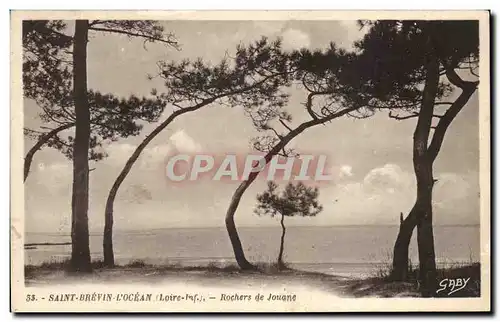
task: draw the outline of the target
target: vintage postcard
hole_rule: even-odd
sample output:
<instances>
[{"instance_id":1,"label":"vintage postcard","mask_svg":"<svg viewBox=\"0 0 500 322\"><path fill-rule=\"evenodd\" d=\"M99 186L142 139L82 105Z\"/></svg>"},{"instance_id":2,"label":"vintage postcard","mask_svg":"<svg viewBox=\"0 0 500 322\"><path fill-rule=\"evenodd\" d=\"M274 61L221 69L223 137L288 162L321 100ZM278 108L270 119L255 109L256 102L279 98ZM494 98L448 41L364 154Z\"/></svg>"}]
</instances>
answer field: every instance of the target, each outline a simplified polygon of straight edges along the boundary
<instances>
[{"instance_id":1,"label":"vintage postcard","mask_svg":"<svg viewBox=\"0 0 500 322\"><path fill-rule=\"evenodd\" d=\"M11 311L16 312L364 312L491 311L490 196L490 21L489 11L159 11L11 11Z\"/></svg>"}]
</instances>

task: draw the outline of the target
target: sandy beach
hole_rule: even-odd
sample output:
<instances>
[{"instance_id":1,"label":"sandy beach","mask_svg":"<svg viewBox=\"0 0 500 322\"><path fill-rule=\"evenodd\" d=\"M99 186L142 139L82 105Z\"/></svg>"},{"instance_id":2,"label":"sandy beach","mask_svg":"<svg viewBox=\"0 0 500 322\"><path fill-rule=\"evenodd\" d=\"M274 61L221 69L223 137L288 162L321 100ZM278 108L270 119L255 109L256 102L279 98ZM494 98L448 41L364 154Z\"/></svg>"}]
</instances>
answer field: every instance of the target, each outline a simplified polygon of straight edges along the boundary
<instances>
[{"instance_id":1,"label":"sandy beach","mask_svg":"<svg viewBox=\"0 0 500 322\"><path fill-rule=\"evenodd\" d=\"M329 293L338 297L419 297L416 286L410 283L383 283L377 278L369 278L363 279L294 270L274 271L243 272L232 268L198 267L181 267L177 268L167 267L119 267L110 269L96 268L93 273L88 275L72 275L61 269L45 268L28 269L26 275L26 287L41 287L51 285L69 285L80 284L85 285L94 284L119 285L126 281L126 285L172 285L180 282L193 286L223 288L228 290L239 291L246 289L263 289L275 292L281 289L290 289L305 288L321 292Z\"/></svg>"}]
</instances>

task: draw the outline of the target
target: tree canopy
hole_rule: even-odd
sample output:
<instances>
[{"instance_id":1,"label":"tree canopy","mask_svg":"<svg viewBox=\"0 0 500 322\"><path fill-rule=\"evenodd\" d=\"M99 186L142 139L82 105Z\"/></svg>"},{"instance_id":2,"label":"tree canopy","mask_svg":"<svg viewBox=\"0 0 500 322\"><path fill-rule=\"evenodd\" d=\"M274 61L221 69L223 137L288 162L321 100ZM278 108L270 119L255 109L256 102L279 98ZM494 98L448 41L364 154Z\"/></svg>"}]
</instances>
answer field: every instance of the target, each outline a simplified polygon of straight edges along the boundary
<instances>
[{"instance_id":1,"label":"tree canopy","mask_svg":"<svg viewBox=\"0 0 500 322\"><path fill-rule=\"evenodd\" d=\"M73 136L59 136L60 132L72 127L75 122L75 115L73 97L72 53L73 37L65 34L68 27L67 23L59 20L52 21L46 20L25 20L23 24L23 91L26 98L34 100L41 109L39 117L46 124L40 129L25 129L25 134L38 141L45 140L48 146L56 148L70 159L72 155ZM147 97L138 97L133 95L127 98L121 98L109 93L101 93L96 90L88 90L88 97L91 116L91 133L89 155L90 160L99 160L107 155L99 148L105 142L115 141L120 138L137 135L141 132L143 122L156 122L167 104L153 94ZM122 20L118 21L96 20L89 23L89 31L124 34L130 37L141 37L146 42L159 42L178 49L178 44L172 34L166 34L162 25L155 21L144 21ZM50 132L54 135L47 136ZM60 131L51 132L56 129Z\"/></svg>"},{"instance_id":2,"label":"tree canopy","mask_svg":"<svg viewBox=\"0 0 500 322\"><path fill-rule=\"evenodd\" d=\"M319 191L317 187L309 187L299 180L296 184L289 182L282 191L278 191L278 186L274 181L269 181L265 192L257 196L258 203L255 209L255 213L259 215L268 215L272 217L277 215L290 216L298 216L309 217L314 216L321 212L323 208L318 201Z\"/></svg>"},{"instance_id":3,"label":"tree canopy","mask_svg":"<svg viewBox=\"0 0 500 322\"><path fill-rule=\"evenodd\" d=\"M439 62L439 75L449 74L452 70L459 69L470 71L474 75L478 67L479 25L478 21L448 21L400 20L388 21L380 20L359 22L369 30L362 39L356 42L355 46L357 54L356 68L350 71L353 86L363 90L358 93L364 97L366 106L374 108L393 108L411 111L419 108L422 97L423 84L426 74L425 67L425 60L431 55L436 56ZM436 99L447 97L451 94L453 80L448 77L448 82L441 78ZM432 47L432 53L428 50Z\"/></svg>"}]
</instances>

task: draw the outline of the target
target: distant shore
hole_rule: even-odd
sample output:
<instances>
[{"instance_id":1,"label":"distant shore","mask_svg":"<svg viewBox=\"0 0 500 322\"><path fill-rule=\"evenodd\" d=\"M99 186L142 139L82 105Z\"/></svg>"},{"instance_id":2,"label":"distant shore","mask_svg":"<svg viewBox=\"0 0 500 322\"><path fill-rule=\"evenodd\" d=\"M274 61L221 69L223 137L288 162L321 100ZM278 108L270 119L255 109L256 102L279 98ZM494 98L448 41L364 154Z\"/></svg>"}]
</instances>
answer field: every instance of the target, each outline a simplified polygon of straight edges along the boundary
<instances>
[{"instance_id":1,"label":"distant shore","mask_svg":"<svg viewBox=\"0 0 500 322\"><path fill-rule=\"evenodd\" d=\"M157 228L158 227L153 228L143 227L145 228L116 229L115 233L122 234L133 233L154 232L168 230L184 230L207 229L217 229L226 230L226 226L217 225L213 226L173 226ZM332 228L348 228L371 227L393 227L398 229L400 226L399 222L395 223L377 224L336 224L326 225L296 224L290 224L286 227L293 228L323 228L327 229ZM70 237L71 235L69 228L66 232L61 232L60 230L52 231L26 231L26 234L41 235L57 235ZM446 224L435 224L434 227L480 227L480 223L448 223ZM239 228L244 229L276 229L276 225L240 225ZM89 232L89 236L102 236L102 229L98 230L93 230Z\"/></svg>"}]
</instances>

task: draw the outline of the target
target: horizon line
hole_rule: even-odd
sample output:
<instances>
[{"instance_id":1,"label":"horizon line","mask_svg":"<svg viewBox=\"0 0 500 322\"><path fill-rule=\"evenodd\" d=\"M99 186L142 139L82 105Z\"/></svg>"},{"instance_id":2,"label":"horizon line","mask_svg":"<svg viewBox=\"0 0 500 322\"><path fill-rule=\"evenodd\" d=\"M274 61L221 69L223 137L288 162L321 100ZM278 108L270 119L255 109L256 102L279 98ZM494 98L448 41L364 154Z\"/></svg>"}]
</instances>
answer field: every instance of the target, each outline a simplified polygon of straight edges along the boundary
<instances>
[{"instance_id":1,"label":"horizon line","mask_svg":"<svg viewBox=\"0 0 500 322\"><path fill-rule=\"evenodd\" d=\"M137 229L115 229L114 232L137 232L156 231L160 230L181 229L204 229L227 228L224 226L178 226L174 227L145 228ZM347 224L343 225L290 225L286 228L294 227L315 228L330 228L334 227L338 228L357 227L399 227L399 224ZM466 223L462 224L442 224L434 225L434 227L479 227L481 223ZM65 233L60 231L25 231L25 234L44 234ZM262 226L240 226L237 228L251 228L255 229L262 228L276 228L279 226L269 225L264 225ZM102 235L102 231L90 231L88 235Z\"/></svg>"}]
</instances>

